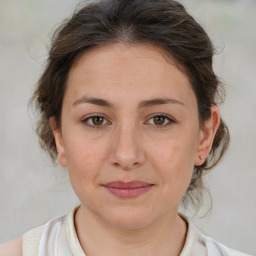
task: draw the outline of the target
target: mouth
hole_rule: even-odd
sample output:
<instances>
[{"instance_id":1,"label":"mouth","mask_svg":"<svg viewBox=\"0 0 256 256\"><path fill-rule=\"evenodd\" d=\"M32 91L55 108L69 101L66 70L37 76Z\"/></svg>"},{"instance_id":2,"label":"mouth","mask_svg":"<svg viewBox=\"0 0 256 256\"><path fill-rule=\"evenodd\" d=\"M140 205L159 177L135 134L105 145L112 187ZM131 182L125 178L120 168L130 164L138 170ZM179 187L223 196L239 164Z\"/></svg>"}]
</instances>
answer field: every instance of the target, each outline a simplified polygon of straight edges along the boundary
<instances>
[{"instance_id":1,"label":"mouth","mask_svg":"<svg viewBox=\"0 0 256 256\"><path fill-rule=\"evenodd\" d=\"M145 193L151 189L154 185L155 184L152 184L140 181L122 182L124 181L115 181L103 185L104 189L105 188L111 193L120 198L134 198L139 196Z\"/></svg>"}]
</instances>

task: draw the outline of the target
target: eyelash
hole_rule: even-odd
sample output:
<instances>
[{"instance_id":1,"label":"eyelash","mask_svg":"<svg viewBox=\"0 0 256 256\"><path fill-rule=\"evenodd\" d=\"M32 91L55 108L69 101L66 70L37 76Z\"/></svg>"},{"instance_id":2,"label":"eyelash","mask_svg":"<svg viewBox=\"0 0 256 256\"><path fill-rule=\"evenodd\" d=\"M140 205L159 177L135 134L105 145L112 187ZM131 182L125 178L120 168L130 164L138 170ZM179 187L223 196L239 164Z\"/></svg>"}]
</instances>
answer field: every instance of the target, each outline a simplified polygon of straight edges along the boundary
<instances>
[{"instance_id":1,"label":"eyelash","mask_svg":"<svg viewBox=\"0 0 256 256\"><path fill-rule=\"evenodd\" d=\"M82 123L89 127L96 129L100 129L106 124L102 125L92 125L87 123L88 121L89 120L96 117L100 117L104 118L105 121L107 119L102 115L95 114L97 115L93 115L89 116L82 120ZM154 125L158 128L164 128L170 125L175 122L172 118L167 115L163 114L155 114L148 119L150 120L156 117L162 117L166 120L167 118L168 122L169 123L162 125Z\"/></svg>"}]
</instances>

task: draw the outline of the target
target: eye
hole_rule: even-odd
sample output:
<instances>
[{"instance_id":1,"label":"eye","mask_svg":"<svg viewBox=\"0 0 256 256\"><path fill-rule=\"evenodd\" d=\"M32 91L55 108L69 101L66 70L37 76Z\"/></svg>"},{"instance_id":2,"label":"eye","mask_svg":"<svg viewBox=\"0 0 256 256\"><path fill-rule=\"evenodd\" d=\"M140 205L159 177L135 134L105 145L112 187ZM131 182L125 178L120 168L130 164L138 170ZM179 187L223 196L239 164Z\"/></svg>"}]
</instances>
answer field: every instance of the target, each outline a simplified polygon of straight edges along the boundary
<instances>
[{"instance_id":1,"label":"eye","mask_svg":"<svg viewBox=\"0 0 256 256\"><path fill-rule=\"evenodd\" d=\"M174 120L169 117L170 116L160 114L156 114L158 115L155 115L148 120L153 120L153 124L152 122L147 122L154 125L159 126L159 128L165 127L171 124L172 123L174 123Z\"/></svg>"},{"instance_id":2,"label":"eye","mask_svg":"<svg viewBox=\"0 0 256 256\"><path fill-rule=\"evenodd\" d=\"M104 116L98 115L91 115L93 116L86 117L86 118L82 120L82 123L90 127L95 128L101 128L102 126L107 124L108 123L105 118Z\"/></svg>"}]
</instances>

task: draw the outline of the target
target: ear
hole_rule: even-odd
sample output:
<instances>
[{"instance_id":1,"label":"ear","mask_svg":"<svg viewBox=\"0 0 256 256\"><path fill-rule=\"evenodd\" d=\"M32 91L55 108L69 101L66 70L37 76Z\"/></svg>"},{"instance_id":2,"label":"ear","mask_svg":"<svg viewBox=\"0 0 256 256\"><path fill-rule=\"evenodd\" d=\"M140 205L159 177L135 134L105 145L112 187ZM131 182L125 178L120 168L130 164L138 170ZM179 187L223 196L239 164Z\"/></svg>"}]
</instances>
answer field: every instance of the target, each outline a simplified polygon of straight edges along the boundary
<instances>
[{"instance_id":1,"label":"ear","mask_svg":"<svg viewBox=\"0 0 256 256\"><path fill-rule=\"evenodd\" d=\"M211 108L211 117L206 121L205 122L200 132L198 149L196 159L194 165L198 166L202 165L210 152L214 139L216 133L220 123L220 113L218 108L216 105L212 105Z\"/></svg>"},{"instance_id":2,"label":"ear","mask_svg":"<svg viewBox=\"0 0 256 256\"><path fill-rule=\"evenodd\" d=\"M62 167L67 167L67 163L66 158L65 151L64 147L63 142L61 131L58 127L57 129L56 121L54 117L51 117L49 123L50 121L50 126L54 136L57 150L58 156L58 161Z\"/></svg>"}]
</instances>

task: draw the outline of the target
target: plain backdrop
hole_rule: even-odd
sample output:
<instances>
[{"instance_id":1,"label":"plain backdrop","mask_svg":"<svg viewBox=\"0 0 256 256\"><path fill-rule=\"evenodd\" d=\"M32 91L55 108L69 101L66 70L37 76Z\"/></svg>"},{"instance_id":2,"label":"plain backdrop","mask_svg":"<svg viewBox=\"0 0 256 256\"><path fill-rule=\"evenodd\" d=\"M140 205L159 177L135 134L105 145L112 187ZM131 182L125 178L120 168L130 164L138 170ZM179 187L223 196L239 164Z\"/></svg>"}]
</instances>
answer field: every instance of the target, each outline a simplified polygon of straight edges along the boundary
<instances>
[{"instance_id":1,"label":"plain backdrop","mask_svg":"<svg viewBox=\"0 0 256 256\"><path fill-rule=\"evenodd\" d=\"M72 13L78 2L74 0L16 0L6 1L0 0L0 162L0 243L22 235L25 231L42 224L55 217L64 215L79 203L69 183L67 171L57 167L53 167L50 160L40 148L35 133L35 115L28 105L28 101L46 60L51 35L56 27L61 21ZM214 66L217 74L221 77L225 84L227 92L227 97L225 102L221 107L222 116L230 128L231 138L230 148L219 166L209 173L206 181L211 192L213 203L212 213L203 218L194 217L195 222L202 230L228 246L252 254L256 254L256 185L256 64L256 1L252 0L201 0L182 0L187 9L206 30L215 44L218 54L214 59ZM206 201L203 210L209 206Z\"/></svg>"}]
</instances>

